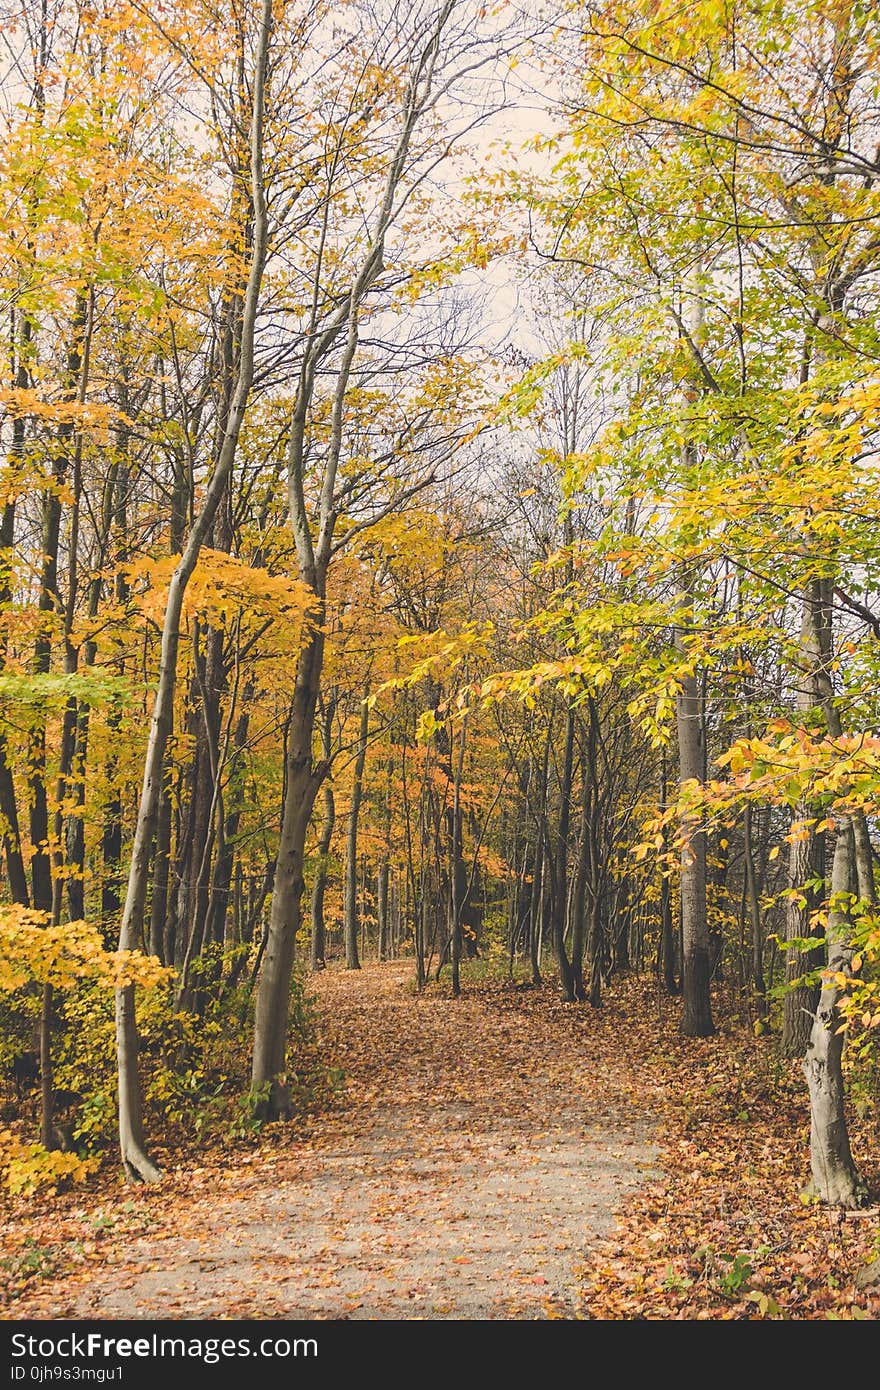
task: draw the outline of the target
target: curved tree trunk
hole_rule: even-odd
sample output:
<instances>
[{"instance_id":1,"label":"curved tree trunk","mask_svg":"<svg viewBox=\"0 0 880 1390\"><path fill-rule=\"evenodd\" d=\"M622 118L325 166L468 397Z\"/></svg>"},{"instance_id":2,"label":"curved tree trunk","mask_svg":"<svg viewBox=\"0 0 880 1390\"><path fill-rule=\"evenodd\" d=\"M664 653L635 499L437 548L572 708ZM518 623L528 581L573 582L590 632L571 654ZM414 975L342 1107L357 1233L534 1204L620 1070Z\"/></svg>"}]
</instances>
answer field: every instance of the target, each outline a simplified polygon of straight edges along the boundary
<instances>
[{"instance_id":1,"label":"curved tree trunk","mask_svg":"<svg viewBox=\"0 0 880 1390\"><path fill-rule=\"evenodd\" d=\"M358 317L362 301L382 271L386 234L399 209L396 203L414 130L431 98L434 68L443 32L455 0L447 0L423 36L404 95L402 128L390 154L381 203L360 265L353 277L349 291L320 328L316 306L292 404L287 450L288 503L300 578L313 596L308 635L299 659L292 704L285 790L275 881L266 950L258 987L251 1083L261 1114L272 1116L289 1112L289 1097L286 1084L286 1048L291 972L296 934L300 924L305 840L314 799L328 771L326 764L313 762L313 734L323 663L326 582L339 510L337 476L343 443L346 397L358 343ZM337 353L330 417L330 436L313 510L307 500L306 478L309 417L318 370L329 354ZM322 284L314 282L314 307L322 299Z\"/></svg>"},{"instance_id":2,"label":"curved tree trunk","mask_svg":"<svg viewBox=\"0 0 880 1390\"><path fill-rule=\"evenodd\" d=\"M272 17L272 0L263 0L256 50L250 137L250 187L254 221L252 252L243 315L238 377L221 448L200 511L171 580L162 633L159 682L153 709L119 943L120 950L142 950L144 916L150 861L162 786L164 755L172 719L180 625L184 594L224 492L234 463L243 419L253 380L255 321L267 245L267 221L262 172L263 119ZM116 992L116 1029L120 1151L129 1178L156 1181L160 1174L146 1153L143 1128L134 987L129 986Z\"/></svg>"}]
</instances>

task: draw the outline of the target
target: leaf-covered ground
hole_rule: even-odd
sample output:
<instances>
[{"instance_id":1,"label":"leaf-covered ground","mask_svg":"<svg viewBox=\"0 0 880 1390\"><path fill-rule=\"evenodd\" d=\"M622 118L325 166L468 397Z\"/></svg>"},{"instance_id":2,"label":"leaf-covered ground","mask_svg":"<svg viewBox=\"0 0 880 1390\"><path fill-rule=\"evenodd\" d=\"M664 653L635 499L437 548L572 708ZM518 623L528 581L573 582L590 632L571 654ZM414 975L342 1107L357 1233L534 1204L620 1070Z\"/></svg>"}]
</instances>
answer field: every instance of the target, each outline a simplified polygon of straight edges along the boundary
<instances>
[{"instance_id":1,"label":"leaf-covered ground","mask_svg":"<svg viewBox=\"0 0 880 1390\"><path fill-rule=\"evenodd\" d=\"M217 1149L168 1173L159 1188L131 1190L107 1173L86 1188L8 1207L3 1224L6 1317L291 1317L702 1318L877 1316L879 1287L856 1287L855 1278L877 1251L880 1223L876 1213L837 1219L805 1201L807 1112L797 1065L776 1061L773 1040L756 1040L728 1021L714 1040L689 1042L677 1036L677 1008L644 979L615 986L601 1012L559 1003L551 986L536 992L493 983L469 984L464 998L454 1002L436 987L419 999L410 988L411 967L399 963L351 974L331 969L316 980L325 1060L345 1070L346 1082L328 1107L292 1126L276 1127L256 1144ZM877 1134L866 1122L857 1134L862 1165L876 1185Z\"/></svg>"}]
</instances>

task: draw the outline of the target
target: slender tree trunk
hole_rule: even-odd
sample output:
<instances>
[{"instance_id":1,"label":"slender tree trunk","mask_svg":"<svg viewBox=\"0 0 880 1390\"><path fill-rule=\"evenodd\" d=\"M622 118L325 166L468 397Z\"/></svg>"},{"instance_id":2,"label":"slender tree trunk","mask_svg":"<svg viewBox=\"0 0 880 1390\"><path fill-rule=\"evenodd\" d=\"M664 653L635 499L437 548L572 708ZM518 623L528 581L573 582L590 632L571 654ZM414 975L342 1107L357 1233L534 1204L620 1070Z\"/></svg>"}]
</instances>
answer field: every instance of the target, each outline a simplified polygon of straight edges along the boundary
<instances>
[{"instance_id":1,"label":"slender tree trunk","mask_svg":"<svg viewBox=\"0 0 880 1390\"><path fill-rule=\"evenodd\" d=\"M744 837L745 888L751 931L751 989L756 1018L762 1023L767 1017L766 991L763 964L764 933L754 860L752 837L752 805L746 802L743 831Z\"/></svg>"},{"instance_id":2,"label":"slender tree trunk","mask_svg":"<svg viewBox=\"0 0 880 1390\"><path fill-rule=\"evenodd\" d=\"M9 760L5 735L0 730L0 815L3 825L3 844L11 897L14 902L29 907L30 896L21 843L16 794L13 775ZM0 606L7 605L12 597L6 558L13 548L15 536L15 501L8 501L4 504L0 529ZM20 371L16 378L17 385L27 387L28 377L26 370L22 384ZM17 418L14 424L20 428L24 422ZM20 453L23 446L23 437L17 446ZM0 655L0 668L4 658Z\"/></svg>"},{"instance_id":3,"label":"slender tree trunk","mask_svg":"<svg viewBox=\"0 0 880 1390\"><path fill-rule=\"evenodd\" d=\"M586 917L591 875L591 814L593 783L593 771L591 760L595 752L589 736L583 763L580 825L578 837L578 851L571 914L572 920L571 967L575 998L580 1002L586 999L583 971L584 952L591 934L587 928Z\"/></svg>"},{"instance_id":4,"label":"slender tree trunk","mask_svg":"<svg viewBox=\"0 0 880 1390\"><path fill-rule=\"evenodd\" d=\"M5 735L0 729L0 815L3 825L3 845L11 896L14 902L27 907L30 903L30 893L22 849L15 784ZM0 606L4 607L12 600L11 565L6 564L15 544L15 522L16 504L14 497L4 501L0 523ZM12 336L14 358L12 375L16 388L25 392L30 384L29 360L32 338L32 326L27 314L13 315ZM25 452L26 420L22 413L13 418L9 460L20 460ZM0 647L0 670L5 662L5 652ZM15 332L16 318L21 323L17 341Z\"/></svg>"},{"instance_id":5,"label":"slender tree trunk","mask_svg":"<svg viewBox=\"0 0 880 1390\"><path fill-rule=\"evenodd\" d=\"M12 772L9 764L5 736L0 732L0 816L3 822L3 843L10 893L13 901L26 907L30 905L30 894L21 845L16 796Z\"/></svg>"},{"instance_id":6,"label":"slender tree trunk","mask_svg":"<svg viewBox=\"0 0 880 1390\"><path fill-rule=\"evenodd\" d=\"M345 871L345 898L344 913L346 969L361 969L358 947L359 922L357 900L357 847L359 820L363 791L363 777L365 764L369 724L369 707L366 691L362 704L356 756L353 773L352 798L347 830L347 847Z\"/></svg>"},{"instance_id":7,"label":"slender tree trunk","mask_svg":"<svg viewBox=\"0 0 880 1390\"><path fill-rule=\"evenodd\" d=\"M578 848L573 887L571 909L571 966L575 997L579 1001L583 1001L586 997L583 975L583 961L587 938L585 919L588 864L588 848L585 842L584 833L585 827L582 823L578 839Z\"/></svg>"},{"instance_id":8,"label":"slender tree trunk","mask_svg":"<svg viewBox=\"0 0 880 1390\"><path fill-rule=\"evenodd\" d=\"M51 985L47 983L43 985L39 1034L40 1044L41 1090L41 1141L44 1147L50 1150L55 1148L53 1125L53 1079L51 1049L51 1024L53 1001L53 993Z\"/></svg>"},{"instance_id":9,"label":"slender tree trunk","mask_svg":"<svg viewBox=\"0 0 880 1390\"><path fill-rule=\"evenodd\" d=\"M467 719L465 714L460 728L458 755L456 762L453 792L450 880L452 993L454 998L460 997L460 967L462 948L464 898L467 892L467 885L463 859L461 790L464 761Z\"/></svg>"},{"instance_id":10,"label":"slender tree trunk","mask_svg":"<svg viewBox=\"0 0 880 1390\"><path fill-rule=\"evenodd\" d=\"M171 580L162 634L159 683L153 709L119 941L120 950L140 949L152 846L163 779L164 754L172 719L180 625L185 591L223 495L235 458L242 423L253 380L255 322L267 244L267 222L262 169L263 118L272 18L272 0L263 0L256 46L250 137L250 181L254 223L253 243L243 315L238 377L221 449L205 493L202 509L192 527L185 548ZM132 1178L155 1182L161 1175L146 1153L144 1143L134 986L128 986L116 992L116 1023L120 1150L126 1173Z\"/></svg>"},{"instance_id":11,"label":"slender tree trunk","mask_svg":"<svg viewBox=\"0 0 880 1390\"><path fill-rule=\"evenodd\" d=\"M711 972L707 915L706 871L706 837L696 817L685 817L682 826L685 841L682 849L680 886L682 919L682 981L683 1009L680 1031L686 1036L700 1037L712 1035L714 1031L709 989ZM703 785L705 761L701 686L697 673L683 675L676 706L680 777L681 785L693 780ZM693 606L692 592L689 587L682 592L681 599L686 623L690 618ZM679 630L678 646L684 652L683 631Z\"/></svg>"},{"instance_id":12,"label":"slender tree trunk","mask_svg":"<svg viewBox=\"0 0 880 1390\"><path fill-rule=\"evenodd\" d=\"M798 709L805 715L816 709L824 709L830 734L839 731L839 720L830 698L828 668L831 658L831 582L823 579L812 579L804 595L800 639L799 682L796 694ZM803 977L819 969L825 960L825 947L821 945L805 950L793 945L786 952L786 992L783 1003L782 1051L789 1057L803 1056L809 1043L820 990L819 984L804 981ZM792 841L789 851L789 895L786 901L786 940L791 942L817 935L810 924L824 897L823 891L809 884L825 878L825 852L824 835L818 835L808 826L806 837ZM794 820L809 820L816 812L803 802L794 811Z\"/></svg>"},{"instance_id":13,"label":"slender tree trunk","mask_svg":"<svg viewBox=\"0 0 880 1390\"><path fill-rule=\"evenodd\" d=\"M533 867L528 919L529 928L529 958L532 984L539 988L543 983L540 970L541 907L543 890L544 848L543 837L540 833L534 850Z\"/></svg>"},{"instance_id":14,"label":"slender tree trunk","mask_svg":"<svg viewBox=\"0 0 880 1390\"><path fill-rule=\"evenodd\" d=\"M171 858L172 822L171 790L166 776L163 781L158 808L149 940L150 953L166 963L171 963L174 958L174 942L167 937Z\"/></svg>"},{"instance_id":15,"label":"slender tree trunk","mask_svg":"<svg viewBox=\"0 0 880 1390\"><path fill-rule=\"evenodd\" d=\"M335 821L335 801L332 787L326 781L323 788L324 811L318 850L318 856L311 898L311 926L312 930L311 953L311 968L316 971L325 968L325 933L324 900L328 871L329 853Z\"/></svg>"},{"instance_id":16,"label":"slender tree trunk","mask_svg":"<svg viewBox=\"0 0 880 1390\"><path fill-rule=\"evenodd\" d=\"M314 799L328 770L324 764L313 765L313 733L323 662L326 579L333 552L333 537L339 514L336 489L343 439L346 397L358 343L358 316L363 299L382 271L386 235L397 210L396 203L414 130L429 101L441 35L453 7L453 0L446 0L429 30L404 95L402 128L389 158L381 203L361 264L344 299L320 329L315 315L302 359L291 412L287 451L288 502L300 578L314 597L312 624L298 663L290 725L287 772L272 909L257 998L251 1085L265 1115L284 1115L290 1110L285 1072L290 983L295 938L300 924L305 840ZM339 349L330 415L330 434L315 507L311 512L305 496L308 424L318 370L327 355ZM314 305L322 298L322 286L314 283Z\"/></svg>"},{"instance_id":17,"label":"slender tree trunk","mask_svg":"<svg viewBox=\"0 0 880 1390\"><path fill-rule=\"evenodd\" d=\"M62 609L58 587L58 571L62 513L61 489L68 476L75 430L72 421L65 421L58 427L54 450L51 487L43 494L41 528L41 562L38 605L42 625L34 645L33 670L37 676L48 674L51 667L51 619L61 616ZM53 878L49 842L49 813L46 780L46 725L44 717L34 724L29 733L28 778L30 794L30 819L32 897L35 909L49 911L53 909ZM84 401L88 369L88 337L86 331L89 298L82 289L77 296L70 347L67 354L65 399ZM67 738L61 761L70 760L70 703L64 716Z\"/></svg>"},{"instance_id":18,"label":"slender tree trunk","mask_svg":"<svg viewBox=\"0 0 880 1390\"><path fill-rule=\"evenodd\" d=\"M546 837L547 833L547 805L549 770L549 758L552 735L552 719L550 717L545 738L538 793L536 815L536 838L532 889L529 918L530 944L530 959L532 982L537 988L542 985L541 968L541 957L547 862Z\"/></svg>"},{"instance_id":19,"label":"slender tree trunk","mask_svg":"<svg viewBox=\"0 0 880 1390\"><path fill-rule=\"evenodd\" d=\"M576 997L574 979L565 944L566 922L568 903L568 839L570 826L572 781L573 777L574 727L575 717L572 710L568 709L566 715L566 734L560 788L561 798L557 847L553 878L553 938L559 971L560 987L564 999L568 1002L574 1002Z\"/></svg>"},{"instance_id":20,"label":"slender tree trunk","mask_svg":"<svg viewBox=\"0 0 880 1390\"><path fill-rule=\"evenodd\" d=\"M317 860L311 898L311 968L315 971L325 968L325 934L324 899L329 866L329 857L336 817L335 800L332 786L328 777L324 782L322 790L324 810L317 852ZM322 753L325 764L329 767L332 748L332 725L336 707L336 698L327 700L324 710L322 724Z\"/></svg>"},{"instance_id":21,"label":"slender tree trunk","mask_svg":"<svg viewBox=\"0 0 880 1390\"><path fill-rule=\"evenodd\" d=\"M383 807L382 842L382 850L377 879L378 960L382 962L388 958L390 934L389 911L389 877L391 846L392 808L392 789L394 765L393 754L388 757L386 768L386 783Z\"/></svg>"}]
</instances>

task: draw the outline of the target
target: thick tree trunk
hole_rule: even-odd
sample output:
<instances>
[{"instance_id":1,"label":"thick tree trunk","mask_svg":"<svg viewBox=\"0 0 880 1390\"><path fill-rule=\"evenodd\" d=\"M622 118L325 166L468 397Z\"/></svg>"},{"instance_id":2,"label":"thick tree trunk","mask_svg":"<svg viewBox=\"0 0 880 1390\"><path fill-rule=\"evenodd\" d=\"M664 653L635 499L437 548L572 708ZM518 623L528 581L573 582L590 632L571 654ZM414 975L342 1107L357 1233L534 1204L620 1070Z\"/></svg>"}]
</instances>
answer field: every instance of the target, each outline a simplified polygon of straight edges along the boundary
<instances>
[{"instance_id":1,"label":"thick tree trunk","mask_svg":"<svg viewBox=\"0 0 880 1390\"><path fill-rule=\"evenodd\" d=\"M804 1057L811 1036L820 990L818 983L805 982L803 977L819 969L825 961L825 950L823 944L806 951L790 944L785 956L786 990L783 1000L783 1028L781 1046L784 1055L791 1057ZM810 831L808 838L794 840L789 847L788 875L790 892L785 905L786 941L792 942L821 934L809 923L822 902L824 893L806 885L812 880L825 880L825 838ZM801 803L795 811L795 819L809 816L809 808Z\"/></svg>"},{"instance_id":2,"label":"thick tree trunk","mask_svg":"<svg viewBox=\"0 0 880 1390\"><path fill-rule=\"evenodd\" d=\"M865 1200L865 1188L852 1159L845 1114L842 1062L844 1036L839 1030L841 1019L838 1006L843 993L836 977L850 975L853 951L851 942L850 901L857 879L855 844L852 823L848 820L838 828L832 866L831 895L827 925L828 965L804 1062L804 1068L810 1095L811 1123L810 1153L814 1192L821 1200L833 1206L858 1207Z\"/></svg>"},{"instance_id":3,"label":"thick tree trunk","mask_svg":"<svg viewBox=\"0 0 880 1390\"><path fill-rule=\"evenodd\" d=\"M293 701L288 744L286 784L267 943L259 979L257 996L252 1074L252 1088L258 1112L265 1117L284 1117L289 1113L290 1099L286 1081L286 1056L290 987L296 937L301 921L305 842L314 799L327 770L324 764L312 767L312 742L324 648L323 608L313 613L313 624L299 661Z\"/></svg>"}]
</instances>

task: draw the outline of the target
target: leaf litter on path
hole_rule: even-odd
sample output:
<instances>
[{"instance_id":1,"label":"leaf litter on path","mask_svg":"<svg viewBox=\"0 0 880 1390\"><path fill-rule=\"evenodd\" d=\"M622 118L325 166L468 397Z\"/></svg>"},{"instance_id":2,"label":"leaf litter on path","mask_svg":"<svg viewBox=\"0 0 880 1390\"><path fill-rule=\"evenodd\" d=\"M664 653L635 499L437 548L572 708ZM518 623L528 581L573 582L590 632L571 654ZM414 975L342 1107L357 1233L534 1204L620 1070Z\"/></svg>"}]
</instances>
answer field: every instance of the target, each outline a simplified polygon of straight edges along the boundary
<instances>
[{"instance_id":1,"label":"leaf litter on path","mask_svg":"<svg viewBox=\"0 0 880 1390\"><path fill-rule=\"evenodd\" d=\"M95 1234L80 1193L64 1194L41 1206L42 1216L63 1221L65 1268L28 1284L14 1304L14 1316L138 1318L184 1317L329 1318L525 1318L579 1315L578 1270L597 1239L613 1229L615 1210L652 1162L650 1111L631 1058L594 1045L547 990L531 993L497 985L481 985L455 1001L434 990L420 997L410 989L411 965L396 962L355 972L325 971L315 982L325 1060L345 1071L345 1087L327 1111L274 1135L254 1152L209 1153L134 1199L144 1224L110 1221L103 1240L86 1253L81 1233ZM114 1210L132 1197L117 1190L100 1196ZM41 1211L34 1209L23 1221L38 1229Z\"/></svg>"}]
</instances>

